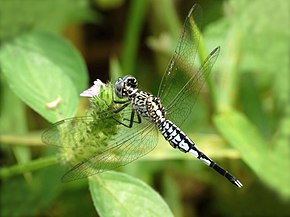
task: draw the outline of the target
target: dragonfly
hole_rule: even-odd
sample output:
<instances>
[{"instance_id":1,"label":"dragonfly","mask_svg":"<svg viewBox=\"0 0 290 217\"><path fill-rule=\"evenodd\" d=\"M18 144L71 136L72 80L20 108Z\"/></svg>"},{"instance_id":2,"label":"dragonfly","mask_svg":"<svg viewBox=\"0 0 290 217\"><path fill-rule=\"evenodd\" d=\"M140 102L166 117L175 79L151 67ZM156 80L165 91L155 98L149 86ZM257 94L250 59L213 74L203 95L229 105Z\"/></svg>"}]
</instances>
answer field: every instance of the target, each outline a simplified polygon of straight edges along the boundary
<instances>
[{"instance_id":1,"label":"dragonfly","mask_svg":"<svg viewBox=\"0 0 290 217\"><path fill-rule=\"evenodd\" d=\"M200 35L199 31L201 23L201 11L200 6L194 5L187 16L176 48L161 81L157 96L155 96L150 93L139 89L137 79L131 75L127 75L117 80L112 91L114 108L105 101L108 109L98 114L93 113L97 118L92 117L92 115L67 119L57 122L42 133L42 139L45 144L57 146L61 148L70 148L71 152L78 151L78 155L84 155L81 161L72 163L74 166L62 177L62 181L66 182L87 177L125 165L145 155L154 149L158 142L158 134L161 133L171 146L185 153L189 153L226 178L236 186L240 188L243 186L241 182L198 149L197 145L177 126L181 126L190 114L195 103L197 97L203 85L208 77L213 66L216 61L220 51L220 47L216 47L208 56L200 66L196 67L196 59L199 43ZM104 129L113 125L117 126L108 133ZM68 156L72 153L67 153Z\"/></svg>"}]
</instances>

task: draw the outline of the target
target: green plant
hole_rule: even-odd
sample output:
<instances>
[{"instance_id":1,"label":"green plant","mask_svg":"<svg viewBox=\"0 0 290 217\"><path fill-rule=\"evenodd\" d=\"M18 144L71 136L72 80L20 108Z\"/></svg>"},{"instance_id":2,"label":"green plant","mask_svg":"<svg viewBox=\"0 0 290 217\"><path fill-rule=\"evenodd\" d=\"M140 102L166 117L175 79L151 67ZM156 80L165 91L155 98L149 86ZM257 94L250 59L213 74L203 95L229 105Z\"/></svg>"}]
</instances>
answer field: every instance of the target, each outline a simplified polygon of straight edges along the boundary
<instances>
[{"instance_id":1,"label":"green plant","mask_svg":"<svg viewBox=\"0 0 290 217\"><path fill-rule=\"evenodd\" d=\"M231 169L236 171L246 187L238 193L202 165L170 148L166 142L162 140L154 152L122 170L147 182L162 194L175 216L192 215L200 212L210 215L218 213L222 216L265 215L289 215L289 208L286 203L290 196L289 158L290 154L289 138L290 132L289 75L289 24L288 1L245 1L225 1L213 6L207 2L203 5L206 22L210 23L203 32L204 39L199 50L202 59L207 53L204 43L211 47L221 45L221 54L208 84L210 99L202 92L193 114L183 127L197 142L198 146L212 157L222 159L224 163L231 162ZM42 146L40 136L45 126L43 119L52 122L75 116L78 112L84 114L83 101L79 103L79 95L88 85L88 73L83 59L74 46L56 33L71 23L83 23L89 21L101 22L97 15L88 9L88 1L80 0L73 4L69 1L43 1L34 5L28 0L15 4L11 1L2 0L0 10L0 33L1 45L0 49L1 115L1 150L5 155L4 167L0 169L1 185L1 216L22 216L51 215L62 216L93 215L93 204L101 216L111 216L113 208L123 215L136 215L137 205L152 215L155 211L172 215L167 205L154 190L142 182L130 176L113 172L89 178L90 197L87 190L87 183L82 181L61 186L60 177L65 172L59 168L62 163L58 157ZM129 13L120 66L116 58L110 58L110 74L113 81L123 73L135 74L143 85L154 92L171 55L181 26L173 2L163 1L132 1ZM138 55L138 42L142 43L141 31L145 18L151 35L164 29L171 31L161 37L153 36L147 37L147 44L153 52L141 59ZM200 211L195 199L202 203L206 202L206 211ZM227 12L224 16L216 12L221 10L221 3ZM153 211L140 205L149 202ZM148 9L153 10L149 18L145 16ZM37 116L27 108L31 108L43 118ZM11 16L16 10L20 16ZM31 133L30 128L41 130ZM53 9L57 16L50 16ZM160 11L164 11L164 17L160 17ZM158 78L153 81L150 76ZM243 163L235 159L242 159Z\"/></svg>"}]
</instances>

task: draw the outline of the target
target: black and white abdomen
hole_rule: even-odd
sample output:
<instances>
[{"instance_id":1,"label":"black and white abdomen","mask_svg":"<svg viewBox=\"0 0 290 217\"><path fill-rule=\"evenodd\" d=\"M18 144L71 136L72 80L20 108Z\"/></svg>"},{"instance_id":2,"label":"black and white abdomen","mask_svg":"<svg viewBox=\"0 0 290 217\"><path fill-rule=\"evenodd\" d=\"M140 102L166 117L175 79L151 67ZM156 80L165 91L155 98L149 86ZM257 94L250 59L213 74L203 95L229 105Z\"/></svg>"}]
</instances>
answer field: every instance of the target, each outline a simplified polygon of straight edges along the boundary
<instances>
[{"instance_id":1,"label":"black and white abdomen","mask_svg":"<svg viewBox=\"0 0 290 217\"><path fill-rule=\"evenodd\" d=\"M225 176L228 180L234 184L239 187L240 187L244 186L239 182L241 181L238 180L227 171L220 166L208 157L195 146L194 142L193 142L174 124L170 121L163 118L157 124L159 129L166 140L175 148L179 148L179 150L192 154L195 157L199 159L208 166L212 168L217 172L223 176Z\"/></svg>"},{"instance_id":2,"label":"black and white abdomen","mask_svg":"<svg viewBox=\"0 0 290 217\"><path fill-rule=\"evenodd\" d=\"M164 120L163 122L158 125L158 127L164 137L174 148L178 148L182 151L184 152L188 152L192 147L193 144L194 146L194 143L190 141L190 139L175 125L170 121L168 120Z\"/></svg>"},{"instance_id":3,"label":"black and white abdomen","mask_svg":"<svg viewBox=\"0 0 290 217\"><path fill-rule=\"evenodd\" d=\"M187 153L188 152L205 163L205 164L209 166L214 162L205 155L196 147L194 142L187 137L185 133L181 130L174 124L170 121L165 119L159 123L158 127L164 137L174 148L178 148L180 150Z\"/></svg>"}]
</instances>

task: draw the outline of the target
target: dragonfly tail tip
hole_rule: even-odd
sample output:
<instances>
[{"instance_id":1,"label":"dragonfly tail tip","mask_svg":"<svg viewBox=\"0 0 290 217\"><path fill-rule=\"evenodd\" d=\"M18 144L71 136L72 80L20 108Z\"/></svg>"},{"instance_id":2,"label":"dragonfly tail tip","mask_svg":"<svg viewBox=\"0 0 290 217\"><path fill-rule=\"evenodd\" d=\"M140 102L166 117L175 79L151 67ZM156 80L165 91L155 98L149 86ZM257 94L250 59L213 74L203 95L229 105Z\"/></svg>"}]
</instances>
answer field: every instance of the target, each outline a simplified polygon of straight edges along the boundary
<instances>
[{"instance_id":1,"label":"dragonfly tail tip","mask_svg":"<svg viewBox=\"0 0 290 217\"><path fill-rule=\"evenodd\" d=\"M238 180L234 180L233 183L234 184L238 187L241 188L243 187L243 184Z\"/></svg>"}]
</instances>

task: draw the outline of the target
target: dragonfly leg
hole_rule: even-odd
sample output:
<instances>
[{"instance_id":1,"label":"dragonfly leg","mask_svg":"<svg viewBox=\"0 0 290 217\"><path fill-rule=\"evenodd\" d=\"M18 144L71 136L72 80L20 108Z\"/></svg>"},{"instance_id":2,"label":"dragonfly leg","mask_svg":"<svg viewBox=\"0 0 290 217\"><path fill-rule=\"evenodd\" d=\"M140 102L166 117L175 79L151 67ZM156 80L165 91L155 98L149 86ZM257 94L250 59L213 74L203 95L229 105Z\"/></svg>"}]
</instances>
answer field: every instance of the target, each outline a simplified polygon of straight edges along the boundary
<instances>
[{"instance_id":1,"label":"dragonfly leg","mask_svg":"<svg viewBox=\"0 0 290 217\"><path fill-rule=\"evenodd\" d=\"M139 114L137 112L137 116L138 120L136 121L134 121L135 110L133 108L132 110L130 119L124 118L124 120L129 121L129 123L128 125L119 120L114 117L112 116L114 115L106 117L107 118L112 118L120 124L121 124L126 127L131 128L132 128L134 122L135 123L139 123L140 125L141 121L141 118ZM118 101L112 100L116 103L123 104L122 106L117 109L111 111L114 113L118 113L126 108L130 103L128 100L124 101ZM108 107L109 109L110 107L107 101L103 99L103 100Z\"/></svg>"},{"instance_id":2,"label":"dragonfly leg","mask_svg":"<svg viewBox=\"0 0 290 217\"><path fill-rule=\"evenodd\" d=\"M130 103L128 100L126 101L125 101L119 104L123 104L125 105L123 105L117 109L111 111L114 113L118 113L127 107ZM108 108L111 108L107 101L105 99L101 99L104 101ZM124 104L125 102L126 104Z\"/></svg>"},{"instance_id":3,"label":"dragonfly leg","mask_svg":"<svg viewBox=\"0 0 290 217\"><path fill-rule=\"evenodd\" d=\"M117 104L124 104L128 102L128 100L120 101L113 99L113 102Z\"/></svg>"},{"instance_id":4,"label":"dragonfly leg","mask_svg":"<svg viewBox=\"0 0 290 217\"><path fill-rule=\"evenodd\" d=\"M137 113L138 121L139 122L136 122L134 121L135 111L136 110L132 109L130 120L126 119L123 120L128 120L129 122L129 124L128 125L120 121L114 117L111 117L120 124L126 127L131 128L132 128L134 122L135 123L141 123L141 118Z\"/></svg>"},{"instance_id":5,"label":"dragonfly leg","mask_svg":"<svg viewBox=\"0 0 290 217\"><path fill-rule=\"evenodd\" d=\"M141 117L139 113L136 113L138 119L136 122L133 118L133 122L136 123L140 124L142 121ZM131 121L131 119L124 118L124 120L129 121Z\"/></svg>"},{"instance_id":6,"label":"dragonfly leg","mask_svg":"<svg viewBox=\"0 0 290 217\"><path fill-rule=\"evenodd\" d=\"M103 114L106 114L102 117L101 118L101 119L105 119L112 118L118 122L118 123L122 122L120 121L115 118L114 119L114 114L116 114L120 112L126 108L130 103L128 102L120 107L114 110L108 103L105 99L101 99L104 101L108 108L108 110L110 110L107 116L105 111Z\"/></svg>"},{"instance_id":7,"label":"dragonfly leg","mask_svg":"<svg viewBox=\"0 0 290 217\"><path fill-rule=\"evenodd\" d=\"M112 111L114 113L118 113L127 107L130 103L128 101L127 103L123 105L117 109Z\"/></svg>"}]
</instances>

